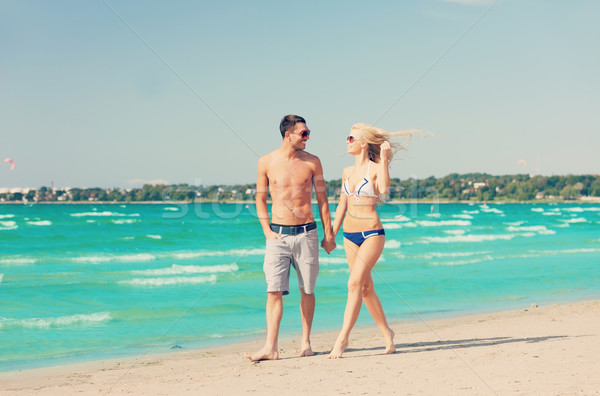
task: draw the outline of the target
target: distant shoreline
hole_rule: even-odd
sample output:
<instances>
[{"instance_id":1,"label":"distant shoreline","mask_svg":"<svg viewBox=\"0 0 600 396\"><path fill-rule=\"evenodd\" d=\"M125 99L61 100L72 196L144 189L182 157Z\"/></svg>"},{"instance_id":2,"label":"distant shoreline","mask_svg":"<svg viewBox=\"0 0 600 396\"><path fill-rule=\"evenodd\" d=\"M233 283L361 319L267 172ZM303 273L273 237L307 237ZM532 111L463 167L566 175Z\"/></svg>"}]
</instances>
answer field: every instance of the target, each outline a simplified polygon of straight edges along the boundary
<instances>
[{"instance_id":1,"label":"distant shoreline","mask_svg":"<svg viewBox=\"0 0 600 396\"><path fill-rule=\"evenodd\" d=\"M150 204L157 205L206 204L256 204L254 200L227 201L223 200L203 200L194 202L186 201L132 201L128 202L112 201L53 201L31 202L26 203L12 201L0 202L0 205L91 205L95 204L108 205ZM600 197L588 197L584 199L572 200L548 200L542 199L538 200L516 201L509 200L501 201L476 201L454 200L441 200L437 201L425 200L393 200L385 202L385 204L475 204L483 205L484 204L494 205L499 204L555 204L559 203L570 204L595 204L600 203ZM340 201L330 199L329 204L337 203ZM316 205L316 199L311 202ZM266 203L270 204L273 202L269 201Z\"/></svg>"}]
</instances>

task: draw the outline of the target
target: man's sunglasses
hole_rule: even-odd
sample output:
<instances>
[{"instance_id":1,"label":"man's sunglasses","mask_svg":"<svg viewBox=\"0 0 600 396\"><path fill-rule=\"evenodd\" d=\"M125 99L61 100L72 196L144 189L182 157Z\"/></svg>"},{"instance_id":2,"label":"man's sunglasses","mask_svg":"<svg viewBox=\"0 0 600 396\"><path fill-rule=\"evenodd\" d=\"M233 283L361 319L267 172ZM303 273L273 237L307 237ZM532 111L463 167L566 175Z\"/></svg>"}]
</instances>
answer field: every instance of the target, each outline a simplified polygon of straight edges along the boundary
<instances>
[{"instance_id":1,"label":"man's sunglasses","mask_svg":"<svg viewBox=\"0 0 600 396\"><path fill-rule=\"evenodd\" d=\"M310 131L309 130L305 130L300 133L301 138L305 139L309 138L310 134Z\"/></svg>"},{"instance_id":2,"label":"man's sunglasses","mask_svg":"<svg viewBox=\"0 0 600 396\"><path fill-rule=\"evenodd\" d=\"M351 135L347 137L346 141L350 143L354 143L356 140L357 139L353 136Z\"/></svg>"}]
</instances>

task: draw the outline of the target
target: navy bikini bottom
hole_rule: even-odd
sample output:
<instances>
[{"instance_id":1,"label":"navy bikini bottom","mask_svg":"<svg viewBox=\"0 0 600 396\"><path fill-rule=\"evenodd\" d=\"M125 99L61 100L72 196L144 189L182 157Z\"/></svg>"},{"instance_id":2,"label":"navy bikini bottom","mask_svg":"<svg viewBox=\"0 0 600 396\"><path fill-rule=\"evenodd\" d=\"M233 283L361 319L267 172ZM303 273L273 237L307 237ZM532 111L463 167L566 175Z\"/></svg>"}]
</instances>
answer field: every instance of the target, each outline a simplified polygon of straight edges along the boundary
<instances>
[{"instance_id":1,"label":"navy bikini bottom","mask_svg":"<svg viewBox=\"0 0 600 396\"><path fill-rule=\"evenodd\" d=\"M343 236L350 241L360 247L364 241L368 238L374 236L381 235L385 235L384 229L377 230L372 230L360 232L343 232Z\"/></svg>"}]
</instances>

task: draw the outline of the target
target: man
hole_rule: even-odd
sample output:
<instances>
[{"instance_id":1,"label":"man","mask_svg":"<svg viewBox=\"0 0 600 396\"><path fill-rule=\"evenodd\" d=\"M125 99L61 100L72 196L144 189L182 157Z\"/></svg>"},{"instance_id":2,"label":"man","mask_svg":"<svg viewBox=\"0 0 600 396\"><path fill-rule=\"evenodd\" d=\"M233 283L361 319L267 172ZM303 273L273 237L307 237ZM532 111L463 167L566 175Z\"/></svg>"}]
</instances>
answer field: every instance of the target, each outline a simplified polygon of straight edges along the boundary
<instances>
[{"instance_id":1,"label":"man","mask_svg":"<svg viewBox=\"0 0 600 396\"><path fill-rule=\"evenodd\" d=\"M283 295L289 294L289 282L290 266L294 266L298 276L298 283L301 294L301 308L302 325L301 356L314 356L310 343L310 335L315 305L314 288L319 267L318 260L318 238L312 210L311 199L314 185L321 220L325 236L321 244L328 254L336 247L333 237L329 207L321 163L317 157L304 151L310 132L303 117L295 115L287 115L281 120L280 129L283 140L281 147L259 159L257 170L257 187L256 202L257 212L266 240L264 271L267 283L267 301L266 306L267 328L267 339L264 347L252 355L245 354L252 361L278 359L278 333L283 311ZM267 204L267 195L270 191L272 201L271 216L271 224Z\"/></svg>"}]
</instances>

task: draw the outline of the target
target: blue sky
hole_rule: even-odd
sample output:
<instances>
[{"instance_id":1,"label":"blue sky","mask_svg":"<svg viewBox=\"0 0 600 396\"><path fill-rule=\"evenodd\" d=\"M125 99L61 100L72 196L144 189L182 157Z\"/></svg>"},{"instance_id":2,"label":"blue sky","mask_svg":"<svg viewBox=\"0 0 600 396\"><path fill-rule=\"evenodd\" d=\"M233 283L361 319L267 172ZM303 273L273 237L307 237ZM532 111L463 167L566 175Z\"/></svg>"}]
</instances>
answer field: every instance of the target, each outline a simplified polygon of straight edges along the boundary
<instances>
[{"instance_id":1,"label":"blue sky","mask_svg":"<svg viewBox=\"0 0 600 396\"><path fill-rule=\"evenodd\" d=\"M312 134L306 150L321 157L326 179L337 179L353 159L345 154L345 139L353 122L367 122L389 130L416 128L435 133L434 137L415 140L392 168L392 177L441 177L450 173L485 172L493 174L534 173L548 174L600 174L600 101L599 2L546 0L458 0L306 2L93 1L48 1L3 0L0 15L0 161L10 157L17 163L13 171L1 161L0 187L36 187L53 184L59 187L132 187L147 182L226 184L254 182L258 157L280 146L278 123L283 114L295 113L305 117Z\"/></svg>"}]
</instances>

